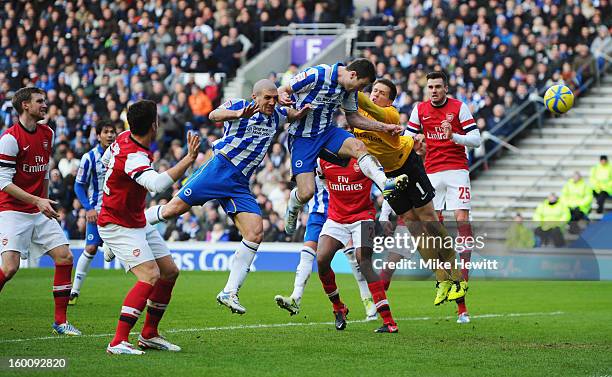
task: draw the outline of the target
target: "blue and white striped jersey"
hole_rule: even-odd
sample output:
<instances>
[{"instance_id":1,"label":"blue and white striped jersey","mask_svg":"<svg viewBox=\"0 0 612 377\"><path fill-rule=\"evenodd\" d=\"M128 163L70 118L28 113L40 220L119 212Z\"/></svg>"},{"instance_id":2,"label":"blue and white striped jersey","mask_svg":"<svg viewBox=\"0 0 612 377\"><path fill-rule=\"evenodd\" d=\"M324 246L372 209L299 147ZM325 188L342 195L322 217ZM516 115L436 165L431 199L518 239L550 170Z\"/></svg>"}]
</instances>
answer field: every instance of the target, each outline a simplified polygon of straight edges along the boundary
<instances>
[{"instance_id":1,"label":"blue and white striped jersey","mask_svg":"<svg viewBox=\"0 0 612 377\"><path fill-rule=\"evenodd\" d=\"M87 197L92 208L99 212L101 207L103 194L103 188L106 171L107 170L105 166L102 162L102 157L104 154L104 150L99 143L97 146L87 153L81 158L80 164L76 178L76 182L84 185L87 189Z\"/></svg>"},{"instance_id":2,"label":"blue and white striped jersey","mask_svg":"<svg viewBox=\"0 0 612 377\"><path fill-rule=\"evenodd\" d=\"M329 201L329 194L325 185L325 184L318 174L315 174L315 190L313 196L308 203L308 213L316 213L327 214L327 212Z\"/></svg>"},{"instance_id":3,"label":"blue and white striped jersey","mask_svg":"<svg viewBox=\"0 0 612 377\"><path fill-rule=\"evenodd\" d=\"M334 114L340 106L347 112L354 112L358 110L357 97L357 91L348 92L338 83L338 67L344 64L338 63L331 66L323 64L308 68L292 78L290 84L293 91L297 109L301 109L306 104L312 104L312 109L308 115L299 120L293 121L288 131L291 135L305 137L314 137L320 134L327 128L336 126L333 120Z\"/></svg>"},{"instance_id":4,"label":"blue and white striped jersey","mask_svg":"<svg viewBox=\"0 0 612 377\"><path fill-rule=\"evenodd\" d=\"M213 147L215 153L221 153L249 179L264 157L278 128L283 126L287 121L288 112L284 107L277 106L271 116L267 116L261 113L254 114L251 118L228 121L224 122L224 136L220 139L216 141ZM230 99L220 106L229 110L239 110L247 106L252 103L242 99Z\"/></svg>"}]
</instances>

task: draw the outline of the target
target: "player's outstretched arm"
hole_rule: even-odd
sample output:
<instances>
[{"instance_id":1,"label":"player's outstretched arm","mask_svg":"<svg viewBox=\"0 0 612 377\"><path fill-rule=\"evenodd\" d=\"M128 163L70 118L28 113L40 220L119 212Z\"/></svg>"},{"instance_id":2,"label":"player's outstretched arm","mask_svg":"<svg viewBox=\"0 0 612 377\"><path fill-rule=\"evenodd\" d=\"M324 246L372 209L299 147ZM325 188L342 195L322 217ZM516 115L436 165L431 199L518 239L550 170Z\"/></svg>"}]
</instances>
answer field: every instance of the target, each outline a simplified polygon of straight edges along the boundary
<instances>
[{"instance_id":1,"label":"player's outstretched arm","mask_svg":"<svg viewBox=\"0 0 612 377\"><path fill-rule=\"evenodd\" d=\"M385 108L375 104L366 94L362 92L358 92L358 106L369 114L376 120L381 122L385 122L386 118L386 113Z\"/></svg>"},{"instance_id":2,"label":"player's outstretched arm","mask_svg":"<svg viewBox=\"0 0 612 377\"><path fill-rule=\"evenodd\" d=\"M308 114L312 107L310 104L305 104L303 108L299 110L298 110L291 108L287 108L287 114L288 112L287 121L289 122L293 122L294 120L298 120L302 118Z\"/></svg>"},{"instance_id":3,"label":"player's outstretched arm","mask_svg":"<svg viewBox=\"0 0 612 377\"><path fill-rule=\"evenodd\" d=\"M127 174L139 184L151 192L163 192L169 188L179 179L183 176L185 172L195 161L199 151L200 137L192 133L188 133L188 154L180 160L175 166L160 174L155 171L150 165L148 158L144 155L136 153L128 157L125 168Z\"/></svg>"},{"instance_id":4,"label":"player's outstretched arm","mask_svg":"<svg viewBox=\"0 0 612 377\"><path fill-rule=\"evenodd\" d=\"M231 110L221 106L214 110L209 114L209 119L214 122L222 122L234 120L242 118L248 118L252 117L255 113L259 112L259 107L254 103L247 106L237 110Z\"/></svg>"},{"instance_id":5,"label":"player's outstretched arm","mask_svg":"<svg viewBox=\"0 0 612 377\"><path fill-rule=\"evenodd\" d=\"M393 135L400 135L403 131L403 127L399 125L388 124L373 120L367 118L363 116L356 112L346 112L346 119L349 125L355 128L371 131L380 131L389 133Z\"/></svg>"}]
</instances>

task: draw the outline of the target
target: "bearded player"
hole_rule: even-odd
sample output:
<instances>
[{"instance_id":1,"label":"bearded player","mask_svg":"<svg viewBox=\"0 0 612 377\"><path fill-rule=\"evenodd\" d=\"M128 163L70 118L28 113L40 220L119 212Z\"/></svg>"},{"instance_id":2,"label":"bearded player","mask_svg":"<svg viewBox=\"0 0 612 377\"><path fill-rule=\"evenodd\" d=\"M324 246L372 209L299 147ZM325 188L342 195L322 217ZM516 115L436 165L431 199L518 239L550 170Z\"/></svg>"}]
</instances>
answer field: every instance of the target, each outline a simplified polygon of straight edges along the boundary
<instances>
[{"instance_id":1,"label":"bearded player","mask_svg":"<svg viewBox=\"0 0 612 377\"><path fill-rule=\"evenodd\" d=\"M428 178L422 161L414 149L420 149L422 138L416 137L393 135L381 132L354 129L355 136L364 142L369 152L379 160L384 168L387 176L394 177L405 175L409 178L407 187L400 189L397 195L387 199L388 203L407 225L413 235L422 235L444 239L448 234L445 228L439 222L432 203L435 193L434 189ZM380 79L374 83L369 97L360 91L358 96L359 110L362 115L382 122L399 124L399 112L391 105L397 93L395 86L390 80ZM439 305L446 301L452 301L464 297L468 286L452 263L449 270L440 269L436 270L436 294L434 300L434 305ZM455 262L455 250L442 244L436 248L428 248L420 246L418 250L424 259L440 259L442 262ZM388 287L391 272L383 271L383 280Z\"/></svg>"},{"instance_id":2,"label":"bearded player","mask_svg":"<svg viewBox=\"0 0 612 377\"><path fill-rule=\"evenodd\" d=\"M115 335L106 348L108 354L141 355L145 353L133 347L129 342L129 335L146 305L147 313L144 326L138 338L139 347L169 351L181 351L180 347L166 340L158 331L158 325L168 306L179 271L166 244L156 229L147 223L145 216L146 195L150 192L163 192L172 186L194 162L198 154L200 142L199 136L188 133L188 153L177 164L163 173L157 173L152 166L153 156L150 146L155 139L159 124L156 103L149 100L140 100L128 107L127 118L131 130L120 133L117 139L106 151L102 159L107 169L103 190L104 194L100 213L98 217L98 231L107 249L119 259L126 271L132 272L138 280L128 293L123 302Z\"/></svg>"},{"instance_id":3,"label":"bearded player","mask_svg":"<svg viewBox=\"0 0 612 377\"><path fill-rule=\"evenodd\" d=\"M442 221L442 210L454 211L455 219L457 223L459 239L464 240L473 238L470 220L471 199L467 152L468 147L475 148L481 145L481 136L473 117L465 103L447 96L448 90L448 81L446 76L443 72L435 71L427 75L427 86L430 93L430 99L415 106L410 117L407 133L412 136L423 130L427 150L425 161L425 168L429 178L435 189L434 206ZM458 323L469 323L470 320L464 298L459 298L457 302L458 308ZM461 261L469 261L471 256L471 250L462 246L460 255ZM461 269L463 279L467 282L469 273L468 269ZM464 246L471 244L464 241Z\"/></svg>"},{"instance_id":4,"label":"bearded player","mask_svg":"<svg viewBox=\"0 0 612 377\"><path fill-rule=\"evenodd\" d=\"M37 256L47 254L54 260L55 266L53 289L55 308L55 320L52 326L54 334L75 336L82 333L68 322L66 313L71 287L71 274L73 263L73 257L68 247L68 241L57 220L59 216L52 205L57 203L48 199L49 162L52 151L54 132L50 127L43 123L47 113L46 93L42 89L28 87L17 90L12 99L12 103L18 114L18 123L7 129L0 139L0 252L2 264L0 268L0 292L6 282L14 276L20 265L20 257L27 260L30 254Z\"/></svg>"}]
</instances>

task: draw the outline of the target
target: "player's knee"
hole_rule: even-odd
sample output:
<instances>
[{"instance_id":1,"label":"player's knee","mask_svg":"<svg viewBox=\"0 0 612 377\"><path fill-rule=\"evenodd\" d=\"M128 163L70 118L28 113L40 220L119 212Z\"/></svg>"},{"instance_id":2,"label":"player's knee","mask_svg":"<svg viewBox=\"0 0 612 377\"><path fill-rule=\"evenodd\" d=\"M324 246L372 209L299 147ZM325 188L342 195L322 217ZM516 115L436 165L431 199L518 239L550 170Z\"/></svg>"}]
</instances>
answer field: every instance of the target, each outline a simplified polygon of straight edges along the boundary
<instances>
[{"instance_id":1,"label":"player's knee","mask_svg":"<svg viewBox=\"0 0 612 377\"><path fill-rule=\"evenodd\" d=\"M364 142L360 140L355 138L351 138L351 149L352 149L354 153L354 157L357 157L367 153L367 148L364 143Z\"/></svg>"},{"instance_id":2,"label":"player's knee","mask_svg":"<svg viewBox=\"0 0 612 377\"><path fill-rule=\"evenodd\" d=\"M167 281L176 281L178 278L180 272L179 271L178 267L175 265L162 272L160 272L160 278Z\"/></svg>"},{"instance_id":3,"label":"player's knee","mask_svg":"<svg viewBox=\"0 0 612 377\"><path fill-rule=\"evenodd\" d=\"M14 265L12 264L7 264L6 266L2 266L2 270L5 276L6 280L10 280L16 273L19 269L19 265L18 263Z\"/></svg>"},{"instance_id":4,"label":"player's knee","mask_svg":"<svg viewBox=\"0 0 612 377\"><path fill-rule=\"evenodd\" d=\"M458 210L455 212L455 216L456 220L458 223L467 222L469 221L469 211L465 210Z\"/></svg>"},{"instance_id":5,"label":"player's knee","mask_svg":"<svg viewBox=\"0 0 612 377\"><path fill-rule=\"evenodd\" d=\"M314 195L314 184L310 185L309 183L309 185L305 185L301 187L298 187L298 195L299 199L303 202L306 202L310 200Z\"/></svg>"},{"instance_id":6,"label":"player's knee","mask_svg":"<svg viewBox=\"0 0 612 377\"><path fill-rule=\"evenodd\" d=\"M86 246L85 250L88 254L92 255L92 256L96 254L98 250L98 246L96 245L90 245Z\"/></svg>"}]
</instances>

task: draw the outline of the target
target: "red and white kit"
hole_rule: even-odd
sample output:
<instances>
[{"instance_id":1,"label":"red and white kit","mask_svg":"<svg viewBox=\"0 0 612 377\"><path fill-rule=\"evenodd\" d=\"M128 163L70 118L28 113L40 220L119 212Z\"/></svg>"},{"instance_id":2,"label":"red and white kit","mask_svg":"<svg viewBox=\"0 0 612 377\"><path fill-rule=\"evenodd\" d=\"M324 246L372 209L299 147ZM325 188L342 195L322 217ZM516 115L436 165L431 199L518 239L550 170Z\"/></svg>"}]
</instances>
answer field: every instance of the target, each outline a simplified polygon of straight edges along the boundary
<instances>
[{"instance_id":1,"label":"red and white kit","mask_svg":"<svg viewBox=\"0 0 612 377\"><path fill-rule=\"evenodd\" d=\"M12 183L28 193L37 197L47 198L45 179L49 179L49 162L52 150L54 134L53 130L46 125L38 125L33 133L29 131L22 125L18 123L8 129L0 138L0 190ZM22 259L27 259L30 253L37 257L56 247L67 244L67 239L58 222L43 215L35 205L22 202L7 193L0 191L0 253L10 250L20 252Z\"/></svg>"},{"instance_id":2,"label":"red and white kit","mask_svg":"<svg viewBox=\"0 0 612 377\"><path fill-rule=\"evenodd\" d=\"M466 104L456 99L448 98L443 106L435 106L429 101L422 102L415 106L411 114L407 129L407 133L413 136L422 130L425 137L427 151L424 165L429 178L436 192L433 202L436 210L471 209L470 185L467 147L458 141L469 133L478 130L475 121ZM453 140L446 139L441 125L443 121L448 121L452 125ZM474 135L479 139L480 135Z\"/></svg>"},{"instance_id":3,"label":"red and white kit","mask_svg":"<svg viewBox=\"0 0 612 377\"><path fill-rule=\"evenodd\" d=\"M145 172L154 171L152 166L153 156L151 151L137 142L128 130L118 136L116 141L107 149L102 159L107 168L102 205L98 220L99 234L103 240L128 270L147 261L155 260L170 254L169 250L157 230L147 223L144 212L146 204L147 189L137 181Z\"/></svg>"},{"instance_id":4,"label":"red and white kit","mask_svg":"<svg viewBox=\"0 0 612 377\"><path fill-rule=\"evenodd\" d=\"M361 221L371 221L375 219L376 212L371 196L372 181L363 174L356 160L352 158L346 168L342 167L323 160L319 160L319 167L325 179L329 194L328 217L321 231L321 235L327 235L339 241L345 246L352 240L355 248L362 247L361 226Z\"/></svg>"}]
</instances>

